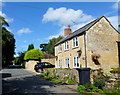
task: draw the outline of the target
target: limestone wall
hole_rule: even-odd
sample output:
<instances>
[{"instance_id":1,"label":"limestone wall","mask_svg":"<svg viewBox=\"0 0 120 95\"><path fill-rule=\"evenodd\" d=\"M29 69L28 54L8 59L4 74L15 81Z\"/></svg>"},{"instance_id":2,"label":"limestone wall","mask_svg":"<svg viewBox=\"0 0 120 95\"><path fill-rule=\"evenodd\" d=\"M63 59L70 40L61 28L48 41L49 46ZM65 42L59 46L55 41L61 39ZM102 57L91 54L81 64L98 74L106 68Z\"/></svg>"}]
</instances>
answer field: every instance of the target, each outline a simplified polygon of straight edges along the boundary
<instances>
[{"instance_id":1,"label":"limestone wall","mask_svg":"<svg viewBox=\"0 0 120 95\"><path fill-rule=\"evenodd\" d=\"M104 18L103 18L98 22L86 32L87 34L86 38L87 40L87 54L88 66L92 67L90 68L102 67L105 71L110 70L110 68L114 67L118 67L119 66L118 59L118 48L116 40L117 42L118 40L118 34L116 30L112 28L108 21ZM94 64L94 63L91 58L92 53L100 54L101 57L98 60L100 64L100 66Z\"/></svg>"},{"instance_id":2,"label":"limestone wall","mask_svg":"<svg viewBox=\"0 0 120 95\"><path fill-rule=\"evenodd\" d=\"M35 72L34 67L39 61L30 60L26 62L25 63L25 68L28 70Z\"/></svg>"},{"instance_id":3,"label":"limestone wall","mask_svg":"<svg viewBox=\"0 0 120 95\"><path fill-rule=\"evenodd\" d=\"M49 59L41 59L41 62L48 62L54 65L55 65L55 58L51 58Z\"/></svg>"}]
</instances>

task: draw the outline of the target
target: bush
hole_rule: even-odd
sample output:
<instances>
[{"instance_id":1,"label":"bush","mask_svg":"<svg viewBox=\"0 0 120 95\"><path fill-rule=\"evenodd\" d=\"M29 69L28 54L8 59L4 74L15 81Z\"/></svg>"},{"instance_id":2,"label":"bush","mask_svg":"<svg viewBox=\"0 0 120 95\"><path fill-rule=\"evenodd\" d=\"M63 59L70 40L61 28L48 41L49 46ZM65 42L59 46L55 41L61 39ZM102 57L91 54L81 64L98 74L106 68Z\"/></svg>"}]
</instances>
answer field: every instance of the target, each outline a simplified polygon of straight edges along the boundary
<instances>
[{"instance_id":1,"label":"bush","mask_svg":"<svg viewBox=\"0 0 120 95\"><path fill-rule=\"evenodd\" d=\"M77 87L77 91L81 93L85 93L86 91L86 87L82 85L81 85Z\"/></svg>"},{"instance_id":2,"label":"bush","mask_svg":"<svg viewBox=\"0 0 120 95\"><path fill-rule=\"evenodd\" d=\"M95 86L99 88L99 89L103 89L103 88L105 85L105 81L103 80L98 79L94 80L94 84L93 82L94 86Z\"/></svg>"},{"instance_id":3,"label":"bush","mask_svg":"<svg viewBox=\"0 0 120 95\"><path fill-rule=\"evenodd\" d=\"M92 91L93 89L97 89L96 88L93 84L89 83L88 82L85 86L87 91Z\"/></svg>"},{"instance_id":4,"label":"bush","mask_svg":"<svg viewBox=\"0 0 120 95\"><path fill-rule=\"evenodd\" d=\"M39 60L40 61L43 57L44 59L44 56L42 52L38 49L33 49L31 50L30 50L25 53L24 60Z\"/></svg>"}]
</instances>

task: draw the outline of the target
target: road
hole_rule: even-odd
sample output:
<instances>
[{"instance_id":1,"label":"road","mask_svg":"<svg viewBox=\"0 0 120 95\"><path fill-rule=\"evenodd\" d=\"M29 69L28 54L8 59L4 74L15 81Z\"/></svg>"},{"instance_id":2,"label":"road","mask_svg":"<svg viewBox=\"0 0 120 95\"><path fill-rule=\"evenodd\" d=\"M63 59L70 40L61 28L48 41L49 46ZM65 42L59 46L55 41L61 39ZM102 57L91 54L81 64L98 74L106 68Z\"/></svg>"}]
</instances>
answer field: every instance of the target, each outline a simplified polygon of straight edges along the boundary
<instances>
[{"instance_id":1,"label":"road","mask_svg":"<svg viewBox=\"0 0 120 95\"><path fill-rule=\"evenodd\" d=\"M3 72L2 85L2 93L5 94L9 94L13 93L18 94L24 94L28 93L32 94L47 93L47 95L50 93L77 93L77 92L70 89L63 85L58 85L47 80L43 79L39 78L41 77L36 76L36 74L32 72L26 70L20 69L3 69L3 70L2 74Z\"/></svg>"}]
</instances>

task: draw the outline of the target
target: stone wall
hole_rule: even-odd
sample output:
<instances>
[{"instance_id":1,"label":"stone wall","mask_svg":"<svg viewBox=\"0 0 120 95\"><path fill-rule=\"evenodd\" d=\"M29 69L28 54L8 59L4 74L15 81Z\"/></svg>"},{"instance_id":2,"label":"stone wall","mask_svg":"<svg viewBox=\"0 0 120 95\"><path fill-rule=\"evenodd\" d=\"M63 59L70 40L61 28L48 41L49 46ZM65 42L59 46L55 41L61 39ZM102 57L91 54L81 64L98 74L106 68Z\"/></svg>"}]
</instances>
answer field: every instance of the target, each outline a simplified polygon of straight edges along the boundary
<instances>
[{"instance_id":1,"label":"stone wall","mask_svg":"<svg viewBox=\"0 0 120 95\"><path fill-rule=\"evenodd\" d=\"M33 72L35 72L34 67L39 61L30 60L26 62L25 63L25 69L29 70Z\"/></svg>"},{"instance_id":2,"label":"stone wall","mask_svg":"<svg viewBox=\"0 0 120 95\"><path fill-rule=\"evenodd\" d=\"M55 58L51 58L49 59L41 59L41 62L48 62L54 65L55 65Z\"/></svg>"},{"instance_id":3,"label":"stone wall","mask_svg":"<svg viewBox=\"0 0 120 95\"><path fill-rule=\"evenodd\" d=\"M86 33L87 49L87 54L88 66L92 68L100 67L104 69L106 72L109 71L110 71L110 69L114 67L118 67L119 66L118 59L118 48L116 40L117 42L118 40L118 33L112 26L111 28L111 24L104 18L103 18L93 26L87 31L86 30L87 35ZM94 64L93 59L92 61L91 55L94 53L99 54L100 56L100 58L98 60L100 64L98 65Z\"/></svg>"},{"instance_id":4,"label":"stone wall","mask_svg":"<svg viewBox=\"0 0 120 95\"><path fill-rule=\"evenodd\" d=\"M114 88L114 86L120 78L120 72L118 76L118 73L115 73L113 74L109 72L110 73L104 73L102 69L91 69L90 74L90 80L92 84L93 82L93 81L95 78L105 80L105 85L106 83L105 87L110 88ZM72 69L58 68L52 68L50 69L44 69L44 73L49 73L49 75L54 76L59 76L59 79L62 80L66 79L67 78L72 78L72 80L75 80L78 84L79 82L79 78L78 71L76 69Z\"/></svg>"},{"instance_id":5,"label":"stone wall","mask_svg":"<svg viewBox=\"0 0 120 95\"><path fill-rule=\"evenodd\" d=\"M49 72L49 74L53 76L54 75L59 76L59 79L63 80L64 79L70 77L74 80L79 83L79 79L78 72L76 69L67 69L63 68L65 69L59 68L52 68L50 69L44 69L44 73Z\"/></svg>"}]
</instances>

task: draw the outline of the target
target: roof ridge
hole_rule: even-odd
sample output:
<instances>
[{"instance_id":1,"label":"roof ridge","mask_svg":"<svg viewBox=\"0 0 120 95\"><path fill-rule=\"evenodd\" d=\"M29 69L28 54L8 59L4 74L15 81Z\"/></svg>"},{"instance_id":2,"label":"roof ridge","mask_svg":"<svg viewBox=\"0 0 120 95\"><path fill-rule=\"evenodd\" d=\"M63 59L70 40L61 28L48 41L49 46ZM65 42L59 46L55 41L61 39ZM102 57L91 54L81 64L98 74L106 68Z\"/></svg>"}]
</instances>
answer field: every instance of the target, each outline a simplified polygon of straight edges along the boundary
<instances>
[{"instance_id":1,"label":"roof ridge","mask_svg":"<svg viewBox=\"0 0 120 95\"><path fill-rule=\"evenodd\" d=\"M61 40L55 44L55 46L61 43L74 37L75 36L83 33L89 29L95 24L102 18L105 17L103 18L108 19L104 16L102 16L92 21L80 28L76 30L66 37Z\"/></svg>"}]
</instances>

